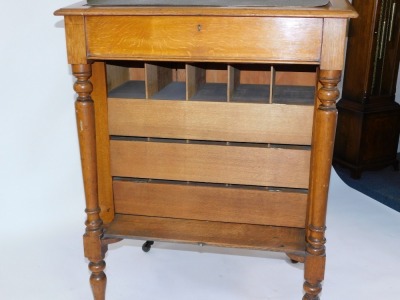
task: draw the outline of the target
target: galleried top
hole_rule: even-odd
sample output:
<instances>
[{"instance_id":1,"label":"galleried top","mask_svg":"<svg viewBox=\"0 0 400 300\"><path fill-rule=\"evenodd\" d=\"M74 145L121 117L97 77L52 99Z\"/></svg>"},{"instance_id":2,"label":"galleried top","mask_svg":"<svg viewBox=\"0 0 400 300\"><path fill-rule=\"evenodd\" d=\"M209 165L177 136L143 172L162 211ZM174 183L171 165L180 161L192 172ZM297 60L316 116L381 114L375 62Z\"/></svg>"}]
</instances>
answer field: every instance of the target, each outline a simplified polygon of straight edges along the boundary
<instances>
[{"instance_id":1,"label":"galleried top","mask_svg":"<svg viewBox=\"0 0 400 300\"><path fill-rule=\"evenodd\" d=\"M269 17L280 17L333 18L353 18L359 16L347 0L86 0L55 11L55 15L72 15L87 16L116 15L133 16L137 15L178 16L206 16Z\"/></svg>"},{"instance_id":2,"label":"galleried top","mask_svg":"<svg viewBox=\"0 0 400 300\"><path fill-rule=\"evenodd\" d=\"M87 3L92 6L191 6L226 7L297 7L316 7L328 5L329 0L204 0L200 1L190 0L87 0Z\"/></svg>"}]
</instances>

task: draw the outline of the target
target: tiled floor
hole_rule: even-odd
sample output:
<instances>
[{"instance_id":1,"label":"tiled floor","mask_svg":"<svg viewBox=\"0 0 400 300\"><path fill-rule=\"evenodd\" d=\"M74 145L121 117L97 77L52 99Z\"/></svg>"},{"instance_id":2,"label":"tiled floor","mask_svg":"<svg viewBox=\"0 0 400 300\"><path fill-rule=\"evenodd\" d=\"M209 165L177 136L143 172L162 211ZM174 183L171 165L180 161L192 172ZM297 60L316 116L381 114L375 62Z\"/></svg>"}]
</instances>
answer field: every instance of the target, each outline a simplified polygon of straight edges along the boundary
<instances>
[{"instance_id":1,"label":"tiled floor","mask_svg":"<svg viewBox=\"0 0 400 300\"><path fill-rule=\"evenodd\" d=\"M160 299L167 300L211 300L302 299L303 264L291 264L283 254L263 252L159 243L147 254L141 251L141 241L125 241L111 246L106 259L108 280L107 297L111 300L135 299L148 300ZM349 299L364 300L375 299L396 300L400 294L400 261L397 255L400 248L400 214L349 188L333 173L331 183L331 194L328 218L326 278L321 299L328 300ZM66 214L59 216L65 219L64 228L52 228L53 218L45 219L42 215L43 229L32 231L26 228L26 235L16 235L2 241L0 271L0 282L1 298L9 300L26 299L35 300L58 299L92 299L88 283L89 274L82 254L81 235L83 231L83 214L71 211L70 215ZM59 219L55 224L62 224Z\"/></svg>"}]
</instances>

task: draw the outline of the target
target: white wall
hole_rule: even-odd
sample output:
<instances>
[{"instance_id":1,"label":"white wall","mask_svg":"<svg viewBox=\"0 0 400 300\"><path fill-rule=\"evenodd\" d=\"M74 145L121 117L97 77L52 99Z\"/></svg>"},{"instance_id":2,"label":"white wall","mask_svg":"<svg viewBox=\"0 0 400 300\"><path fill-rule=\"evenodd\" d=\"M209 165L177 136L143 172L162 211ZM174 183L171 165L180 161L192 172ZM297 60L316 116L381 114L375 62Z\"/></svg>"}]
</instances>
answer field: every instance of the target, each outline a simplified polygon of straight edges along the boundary
<instances>
[{"instance_id":1,"label":"white wall","mask_svg":"<svg viewBox=\"0 0 400 300\"><path fill-rule=\"evenodd\" d=\"M16 1L2 1L0 12L0 138L0 229L2 258L0 262L0 299L67 299L89 299L89 289L79 282L87 282L87 265L83 258L82 235L84 231L84 204L78 145L75 126L73 80L66 60L65 41L62 18L53 16L55 9L72 4L72 0L20 0ZM78 272L82 272L83 278L79 278ZM69 271L70 266L76 270ZM86 293L84 297L78 293Z\"/></svg>"},{"instance_id":2,"label":"white wall","mask_svg":"<svg viewBox=\"0 0 400 300\"><path fill-rule=\"evenodd\" d=\"M64 32L62 18L53 16L53 12L58 8L72 4L72 0L45 0L39 1L19 0L17 1L3 1L0 10L0 64L1 68L0 77L1 81L0 98L1 103L0 118L1 137L0 146L0 235L6 240L6 235L29 235L46 232L50 229L55 231L69 223L74 224L71 215L79 218L78 222L83 223L83 216L70 212L83 211L84 203L82 192L81 174L75 126L73 83L66 57Z\"/></svg>"}]
</instances>

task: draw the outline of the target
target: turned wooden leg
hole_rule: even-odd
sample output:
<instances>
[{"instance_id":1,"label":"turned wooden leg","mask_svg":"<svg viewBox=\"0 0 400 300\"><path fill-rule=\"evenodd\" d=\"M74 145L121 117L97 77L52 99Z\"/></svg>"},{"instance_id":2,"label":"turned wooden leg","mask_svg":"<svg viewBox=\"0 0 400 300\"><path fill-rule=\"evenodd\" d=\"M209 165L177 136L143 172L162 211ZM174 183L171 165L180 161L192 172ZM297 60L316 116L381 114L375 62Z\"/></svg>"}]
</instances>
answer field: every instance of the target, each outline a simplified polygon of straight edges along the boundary
<instances>
[{"instance_id":1,"label":"turned wooden leg","mask_svg":"<svg viewBox=\"0 0 400 300\"><path fill-rule=\"evenodd\" d=\"M313 284L308 282L305 282L303 287L306 292L306 293L303 298L303 300L320 300L320 299L319 295L322 290L322 288L321 283L317 283Z\"/></svg>"},{"instance_id":2,"label":"turned wooden leg","mask_svg":"<svg viewBox=\"0 0 400 300\"><path fill-rule=\"evenodd\" d=\"M324 238L312 240L313 239L309 238L309 242L307 246L307 251L305 261L305 268L304 272L305 276L305 281L303 286L305 293L303 300L320 300L319 295L322 290L322 282L324 278L326 257L325 254L325 245L324 247L325 240ZM325 229L319 228L319 235L323 235Z\"/></svg>"},{"instance_id":3,"label":"turned wooden leg","mask_svg":"<svg viewBox=\"0 0 400 300\"><path fill-rule=\"evenodd\" d=\"M90 277L90 282L94 298L94 299L99 300L104 300L105 298L105 291L107 279L105 274L103 271L106 265L104 261L104 260L101 261L96 263L90 262L89 265L89 269L92 273Z\"/></svg>"},{"instance_id":4,"label":"turned wooden leg","mask_svg":"<svg viewBox=\"0 0 400 300\"><path fill-rule=\"evenodd\" d=\"M107 250L107 245L102 242L103 234L103 223L99 215L100 211L98 200L97 163L96 156L95 121L94 110L94 104L91 98L92 85L89 79L91 76L91 64L79 64L77 65L72 65L72 71L77 80L74 85L74 89L78 96L75 103L77 124L80 148L85 195L87 220L86 221L86 230L83 238L84 244L85 257L90 261L89 268L92 273L90 278L90 282L95 300L105 300L106 276L103 271L105 267L104 257Z\"/></svg>"},{"instance_id":5,"label":"turned wooden leg","mask_svg":"<svg viewBox=\"0 0 400 300\"><path fill-rule=\"evenodd\" d=\"M304 274L305 278L304 287L305 294L302 300L318 300L322 287L321 283L324 279L325 267L325 226L330 173L331 169L333 148L337 116L336 101L340 95L337 86L341 76L341 71L333 71L321 70L319 76L320 87L318 91L317 96L319 103L318 107L315 111L312 146L310 183L308 207L308 213L306 233L306 248L305 269Z\"/></svg>"},{"instance_id":6,"label":"turned wooden leg","mask_svg":"<svg viewBox=\"0 0 400 300\"><path fill-rule=\"evenodd\" d=\"M89 269L92 273L90 277L90 284L92 289L94 300L105 300L105 295L106 285L107 279L104 271L106 264L104 260L105 254L107 252L108 246L102 239L103 235L103 229L92 230L92 226L87 222L86 232L84 235L84 245L85 257L87 257L89 261ZM89 215L92 216L92 212L87 214L89 220ZM99 210L94 214L98 214ZM97 224L103 224L98 222ZM96 223L92 223L93 226Z\"/></svg>"}]
</instances>

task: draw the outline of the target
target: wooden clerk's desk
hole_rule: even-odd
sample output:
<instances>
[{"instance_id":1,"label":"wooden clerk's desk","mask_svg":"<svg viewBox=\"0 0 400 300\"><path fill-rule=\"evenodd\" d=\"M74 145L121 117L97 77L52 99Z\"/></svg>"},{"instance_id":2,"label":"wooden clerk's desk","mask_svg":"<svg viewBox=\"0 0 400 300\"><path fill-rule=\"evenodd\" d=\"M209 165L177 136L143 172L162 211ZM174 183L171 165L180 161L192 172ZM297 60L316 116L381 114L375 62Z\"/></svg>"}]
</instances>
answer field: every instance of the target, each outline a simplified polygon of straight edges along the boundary
<instances>
[{"instance_id":1,"label":"wooden clerk's desk","mask_svg":"<svg viewBox=\"0 0 400 300\"><path fill-rule=\"evenodd\" d=\"M331 4L320 8L302 8L156 7L91 7L80 4L58 10L55 14L64 16L67 42L68 61L77 80L74 87L77 94L76 111L86 199L87 217L84 247L92 274L90 280L95 300L104 299L106 282L104 257L108 244L127 238L202 244L286 252L293 261L305 261L304 299L319 299L325 266L325 224L331 161L337 114L335 103L339 96L338 84L342 73L347 20L357 15L345 0L331 0ZM142 248L147 251L151 245L150 241Z\"/></svg>"}]
</instances>

